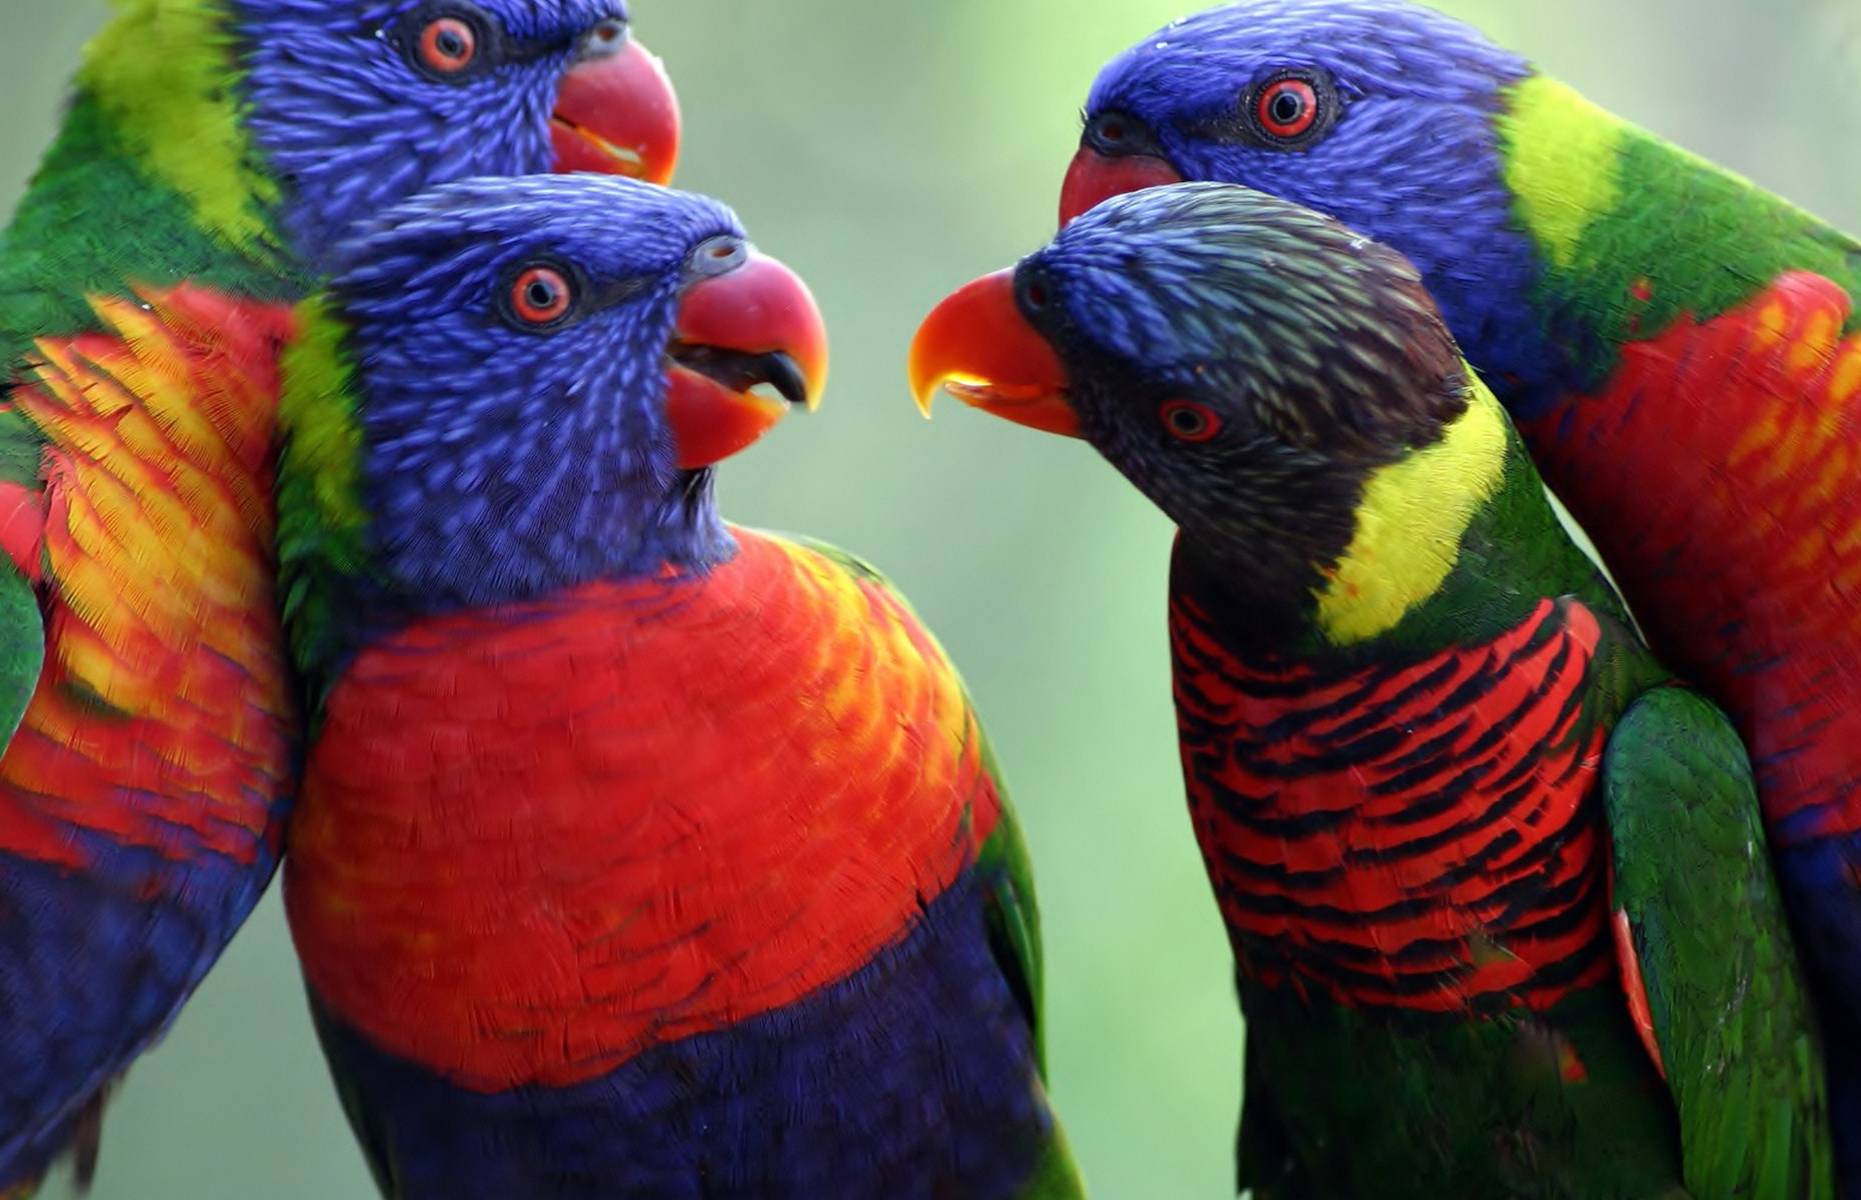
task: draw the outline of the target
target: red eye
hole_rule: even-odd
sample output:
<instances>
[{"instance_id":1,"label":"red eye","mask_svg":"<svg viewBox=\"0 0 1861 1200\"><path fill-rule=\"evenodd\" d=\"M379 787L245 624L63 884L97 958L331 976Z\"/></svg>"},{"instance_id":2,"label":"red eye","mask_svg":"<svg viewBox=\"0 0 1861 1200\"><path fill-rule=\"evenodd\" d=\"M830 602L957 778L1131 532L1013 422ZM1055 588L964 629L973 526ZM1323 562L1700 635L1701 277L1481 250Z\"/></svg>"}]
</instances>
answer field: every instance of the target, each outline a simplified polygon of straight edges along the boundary
<instances>
[{"instance_id":1,"label":"red eye","mask_svg":"<svg viewBox=\"0 0 1861 1200\"><path fill-rule=\"evenodd\" d=\"M1207 442L1219 434L1222 428L1221 418L1208 405L1190 401L1177 400L1164 403L1159 410L1159 415L1167 432L1177 440L1190 443Z\"/></svg>"},{"instance_id":2,"label":"red eye","mask_svg":"<svg viewBox=\"0 0 1861 1200\"><path fill-rule=\"evenodd\" d=\"M1316 123L1319 115L1319 101L1316 89L1308 80L1297 78L1284 78L1269 84L1261 90L1255 104L1255 115L1261 129L1271 137L1284 140L1295 139L1309 132Z\"/></svg>"},{"instance_id":3,"label":"red eye","mask_svg":"<svg viewBox=\"0 0 1861 1200\"><path fill-rule=\"evenodd\" d=\"M551 266L531 266L521 272L513 283L510 298L511 310L521 322L534 326L547 326L562 319L572 306L574 297L571 285L561 272Z\"/></svg>"},{"instance_id":4,"label":"red eye","mask_svg":"<svg viewBox=\"0 0 1861 1200\"><path fill-rule=\"evenodd\" d=\"M478 33L469 22L455 17L444 17L432 21L422 30L418 43L420 59L427 68L441 75L455 75L465 70L475 61L478 51Z\"/></svg>"}]
</instances>

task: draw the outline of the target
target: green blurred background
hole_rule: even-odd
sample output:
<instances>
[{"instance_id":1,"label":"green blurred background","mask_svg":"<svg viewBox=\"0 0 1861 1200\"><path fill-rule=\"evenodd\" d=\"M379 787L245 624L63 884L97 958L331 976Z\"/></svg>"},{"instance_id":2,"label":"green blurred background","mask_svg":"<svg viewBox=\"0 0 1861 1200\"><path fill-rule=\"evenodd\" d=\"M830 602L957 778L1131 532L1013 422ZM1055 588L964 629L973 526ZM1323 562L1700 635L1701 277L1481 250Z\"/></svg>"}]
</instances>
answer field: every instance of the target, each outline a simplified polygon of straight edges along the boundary
<instances>
[{"instance_id":1,"label":"green blurred background","mask_svg":"<svg viewBox=\"0 0 1861 1200\"><path fill-rule=\"evenodd\" d=\"M1240 1045L1223 941L1183 812L1175 756L1162 614L1168 525L1081 446L1013 429L951 407L927 427L912 409L903 382L902 351L919 317L951 287L1032 249L1052 231L1059 179L1077 136L1077 112L1097 65L1197 0L634 0L637 31L668 63L684 98L688 139L680 183L734 202L760 244L801 270L816 287L835 336L834 386L816 418L794 421L724 472L725 509L739 521L809 532L873 557L907 589L965 671L1001 750L1034 846L1046 918L1054 1093L1096 1195L1114 1200L1172 1200L1229 1195ZM1854 0L1563 0L1449 0L1444 4L1616 110L1746 173L1851 229L1861 229L1861 5ZM97 1200L359 1200L372 1194L316 1052L275 891L160 1048L129 1076L107 1118ZM106 9L103 0L0 0L0 77L11 81L0 124L0 210L9 211L56 119L64 78Z\"/></svg>"}]
</instances>

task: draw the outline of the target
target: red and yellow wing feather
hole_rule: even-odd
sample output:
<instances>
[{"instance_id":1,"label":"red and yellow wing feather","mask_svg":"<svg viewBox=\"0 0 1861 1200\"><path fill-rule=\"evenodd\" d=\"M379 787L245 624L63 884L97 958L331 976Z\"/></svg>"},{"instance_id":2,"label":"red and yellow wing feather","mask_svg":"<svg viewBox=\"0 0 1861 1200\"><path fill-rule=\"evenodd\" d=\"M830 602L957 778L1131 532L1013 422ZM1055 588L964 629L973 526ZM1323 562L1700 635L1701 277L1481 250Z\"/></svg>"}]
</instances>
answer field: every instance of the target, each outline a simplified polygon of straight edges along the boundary
<instances>
[{"instance_id":1,"label":"red and yellow wing feather","mask_svg":"<svg viewBox=\"0 0 1861 1200\"><path fill-rule=\"evenodd\" d=\"M276 351L291 329L288 311L234 301L197 288L182 287L132 300L102 297L92 301L104 332L38 342L36 359L10 399L45 437L42 494L15 488L0 500L8 552L41 586L46 625L46 665L20 728L0 762L0 849L81 869L88 862L72 831L86 831L182 861L206 852L249 865L276 853L278 805L286 787L293 722L273 588L271 448L277 396Z\"/></svg>"},{"instance_id":2,"label":"red and yellow wing feather","mask_svg":"<svg viewBox=\"0 0 1861 1200\"><path fill-rule=\"evenodd\" d=\"M1726 707L1750 743L1773 840L1783 845L1861 826L1861 645L1861 493L1853 485L1861 466L1861 334L1844 337L1853 301L1839 286L1817 275L1793 272L1745 306L1703 323L1685 319L1657 338L1624 347L1620 366L1604 393L1575 401L1527 433L1615 572L1662 656Z\"/></svg>"}]
</instances>

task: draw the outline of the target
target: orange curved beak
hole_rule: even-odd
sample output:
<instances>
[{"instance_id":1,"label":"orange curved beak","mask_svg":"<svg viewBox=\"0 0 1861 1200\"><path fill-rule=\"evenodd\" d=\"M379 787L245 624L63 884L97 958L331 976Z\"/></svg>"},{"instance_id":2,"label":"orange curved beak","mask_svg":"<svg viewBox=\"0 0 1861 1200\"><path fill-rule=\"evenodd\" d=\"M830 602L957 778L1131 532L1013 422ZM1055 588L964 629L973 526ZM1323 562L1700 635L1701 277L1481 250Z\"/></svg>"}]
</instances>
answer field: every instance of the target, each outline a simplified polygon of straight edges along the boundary
<instances>
[{"instance_id":1,"label":"orange curved beak","mask_svg":"<svg viewBox=\"0 0 1861 1200\"><path fill-rule=\"evenodd\" d=\"M629 177L663 185L673 179L679 152L681 124L677 96L661 61L630 37L625 46L612 54L582 62L564 75L550 125L558 172L588 171Z\"/></svg>"},{"instance_id":2,"label":"orange curved beak","mask_svg":"<svg viewBox=\"0 0 1861 1200\"><path fill-rule=\"evenodd\" d=\"M1011 268L979 279L952 294L926 318L914 338L909 357L910 383L919 408L928 419L937 392L946 391L968 405L1040 431L1080 437L1077 414L1066 397L1067 372L1049 343L1023 316L1015 298L1015 273Z\"/></svg>"},{"instance_id":3,"label":"orange curved beak","mask_svg":"<svg viewBox=\"0 0 1861 1200\"><path fill-rule=\"evenodd\" d=\"M747 448L773 428L794 405L817 409L828 378L828 349L824 319L807 285L784 264L753 251L741 267L690 286L682 298L667 376L666 416L676 443L678 466L686 471L708 467Z\"/></svg>"},{"instance_id":4,"label":"orange curved beak","mask_svg":"<svg viewBox=\"0 0 1861 1200\"><path fill-rule=\"evenodd\" d=\"M1166 159L1148 154L1108 156L1088 146L1081 146L1070 166L1063 185L1060 206L1060 226L1064 228L1079 216L1112 197L1157 186L1183 183L1183 176Z\"/></svg>"}]
</instances>

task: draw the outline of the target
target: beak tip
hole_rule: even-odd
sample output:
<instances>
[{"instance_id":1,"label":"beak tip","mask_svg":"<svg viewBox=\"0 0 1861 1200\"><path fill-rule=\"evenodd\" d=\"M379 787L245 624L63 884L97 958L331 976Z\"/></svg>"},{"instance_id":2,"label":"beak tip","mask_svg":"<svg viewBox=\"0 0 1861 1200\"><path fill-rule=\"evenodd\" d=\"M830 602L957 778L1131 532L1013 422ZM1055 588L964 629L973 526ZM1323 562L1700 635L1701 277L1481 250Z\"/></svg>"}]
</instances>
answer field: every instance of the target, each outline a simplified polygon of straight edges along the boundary
<instances>
[{"instance_id":1,"label":"beak tip","mask_svg":"<svg viewBox=\"0 0 1861 1200\"><path fill-rule=\"evenodd\" d=\"M1066 392L1066 371L1049 340L1032 326L1019 309L1014 286L1015 270L1010 268L971 282L945 299L922 321L912 343L908 374L914 399L921 414L929 420L937 394L947 390L956 401L1022 424L1057 432L1071 419Z\"/></svg>"}]
</instances>

